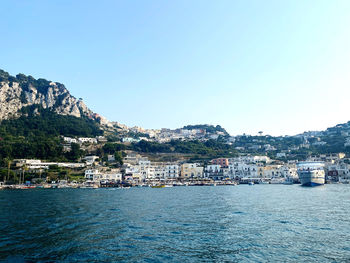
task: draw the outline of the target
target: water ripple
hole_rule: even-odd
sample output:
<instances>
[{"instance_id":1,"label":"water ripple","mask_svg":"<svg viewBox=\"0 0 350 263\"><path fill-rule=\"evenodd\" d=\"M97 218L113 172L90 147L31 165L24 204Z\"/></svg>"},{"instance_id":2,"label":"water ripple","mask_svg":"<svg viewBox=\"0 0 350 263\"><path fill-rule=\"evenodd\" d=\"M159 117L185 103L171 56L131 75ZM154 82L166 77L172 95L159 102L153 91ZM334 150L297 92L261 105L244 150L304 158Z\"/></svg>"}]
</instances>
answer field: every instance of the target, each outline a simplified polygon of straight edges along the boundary
<instances>
[{"instance_id":1,"label":"water ripple","mask_svg":"<svg viewBox=\"0 0 350 263\"><path fill-rule=\"evenodd\" d=\"M121 191L106 189L91 190L87 189L69 189L21 191L0 191L0 260L12 262L80 262L84 261L99 262L121 261L126 262L235 262L345 262L350 260L350 235L347 230L350 220L350 185L328 185L318 188L305 188L297 186L267 185L249 187L244 185L235 187L177 187L165 189L138 188Z\"/></svg>"}]
</instances>

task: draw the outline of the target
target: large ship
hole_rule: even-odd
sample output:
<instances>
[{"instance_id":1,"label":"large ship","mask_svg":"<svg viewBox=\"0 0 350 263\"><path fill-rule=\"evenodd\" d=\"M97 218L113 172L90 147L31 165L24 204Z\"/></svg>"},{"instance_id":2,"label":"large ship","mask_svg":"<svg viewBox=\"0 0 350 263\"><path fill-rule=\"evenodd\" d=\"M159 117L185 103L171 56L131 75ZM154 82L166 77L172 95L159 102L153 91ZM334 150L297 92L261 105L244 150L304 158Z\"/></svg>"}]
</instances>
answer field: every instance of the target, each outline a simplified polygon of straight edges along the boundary
<instances>
[{"instance_id":1,"label":"large ship","mask_svg":"<svg viewBox=\"0 0 350 263\"><path fill-rule=\"evenodd\" d=\"M320 162L301 162L297 164L297 170L300 181L302 186L315 186L324 185L325 182L325 178L324 163Z\"/></svg>"}]
</instances>

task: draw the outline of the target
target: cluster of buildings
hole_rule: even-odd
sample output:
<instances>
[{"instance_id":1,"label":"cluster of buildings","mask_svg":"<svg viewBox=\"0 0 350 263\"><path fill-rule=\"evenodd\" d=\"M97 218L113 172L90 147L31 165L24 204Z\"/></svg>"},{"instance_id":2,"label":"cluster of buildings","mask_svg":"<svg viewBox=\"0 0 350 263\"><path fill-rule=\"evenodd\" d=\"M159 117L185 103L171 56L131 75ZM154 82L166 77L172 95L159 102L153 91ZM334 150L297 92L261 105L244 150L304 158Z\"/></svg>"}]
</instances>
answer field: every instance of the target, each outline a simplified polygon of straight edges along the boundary
<instances>
[{"instance_id":1,"label":"cluster of buildings","mask_svg":"<svg viewBox=\"0 0 350 263\"><path fill-rule=\"evenodd\" d=\"M88 168L85 172L86 179L99 182L104 181L119 182L127 182L131 184L139 184L153 182L165 182L184 181L199 180L222 181L232 181L247 182L249 181L275 183L283 183L287 178L298 182L297 165L297 161L281 162L277 162L266 156L242 156L234 158L220 158L211 160L208 164L182 162L182 163L151 162L148 158L135 153L130 153L124 159L124 163L122 168L105 170ZM344 154L332 154L311 157L308 161L321 161L325 163L326 177L329 182L344 182L350 180L350 165L344 162Z\"/></svg>"},{"instance_id":2,"label":"cluster of buildings","mask_svg":"<svg viewBox=\"0 0 350 263\"><path fill-rule=\"evenodd\" d=\"M132 153L124 158L124 164L120 169L116 169L112 172L103 172L97 169L87 169L85 172L86 179L95 181L108 180L107 175L111 181L119 182L124 181L134 184L138 184L146 182L163 181L209 180L214 181L234 180L238 181L250 179L251 180L270 180L276 178L286 179L290 177L297 178L296 168L296 164L271 164L271 160L266 156L245 156L234 158L220 158L211 160L210 163L204 165L199 163L175 163L151 162L148 158L135 153ZM105 177L100 175L105 173Z\"/></svg>"},{"instance_id":3,"label":"cluster of buildings","mask_svg":"<svg viewBox=\"0 0 350 263\"><path fill-rule=\"evenodd\" d=\"M145 136L140 136L136 138L132 137L128 137L126 134L122 139L121 138L122 142L137 142L141 140L152 141L163 143L168 142L172 140L196 140L205 141L209 139L217 139L221 136L225 136L226 135L223 131L208 132L204 129L185 129L183 128L174 130L165 128L161 129L146 129L139 127L133 127L131 128L123 128L127 135L128 133L137 134L142 134Z\"/></svg>"},{"instance_id":4,"label":"cluster of buildings","mask_svg":"<svg viewBox=\"0 0 350 263\"><path fill-rule=\"evenodd\" d=\"M136 153L130 152L124 159L124 164L119 168L104 167L98 156L87 156L84 158L85 162L75 163L45 162L40 160L24 159L20 159L14 160L14 164L18 169L41 173L44 170L48 170L51 166L55 166L78 170L84 173L86 181L95 184L104 184L113 183L117 184L126 183L131 185L152 184L157 184L177 182L205 181L224 182L233 181L242 183L251 181L264 183L283 183L287 178L298 182L297 165L297 161L281 162L272 160L266 156L242 156L234 158L222 158L214 159L207 163L173 162L152 162L146 157ZM307 161L315 161L325 163L325 168L326 180L330 183L341 182L345 183L350 182L350 163L343 153L333 154L314 156L310 157Z\"/></svg>"},{"instance_id":5,"label":"cluster of buildings","mask_svg":"<svg viewBox=\"0 0 350 263\"><path fill-rule=\"evenodd\" d=\"M64 168L77 169L81 169L86 167L86 163L78 163L58 162L46 162L36 159L14 159L13 161L16 168L24 168L33 172L38 172L44 170L48 170L51 166L55 166Z\"/></svg>"},{"instance_id":6,"label":"cluster of buildings","mask_svg":"<svg viewBox=\"0 0 350 263\"><path fill-rule=\"evenodd\" d=\"M71 144L73 143L81 145L86 144L94 144L103 143L107 142L107 140L104 136L88 137L77 137L79 138L66 137L62 136L63 142L64 151L70 151L71 149Z\"/></svg>"}]
</instances>

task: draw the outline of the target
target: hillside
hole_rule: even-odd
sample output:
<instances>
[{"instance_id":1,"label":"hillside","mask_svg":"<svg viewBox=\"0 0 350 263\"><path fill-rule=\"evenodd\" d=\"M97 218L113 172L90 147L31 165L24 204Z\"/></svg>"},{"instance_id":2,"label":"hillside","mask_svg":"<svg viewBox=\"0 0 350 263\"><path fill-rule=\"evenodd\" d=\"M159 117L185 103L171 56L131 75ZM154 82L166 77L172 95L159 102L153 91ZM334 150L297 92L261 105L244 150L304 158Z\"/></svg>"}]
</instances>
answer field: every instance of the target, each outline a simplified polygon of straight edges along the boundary
<instances>
[{"instance_id":1,"label":"hillside","mask_svg":"<svg viewBox=\"0 0 350 263\"><path fill-rule=\"evenodd\" d=\"M93 137L103 134L102 126L105 122L104 118L94 113L83 104L82 100L74 98L62 84L19 74L14 77L0 69L0 162L5 158L37 158L51 160L76 160L83 154L78 145L73 145L71 152L64 152L60 136Z\"/></svg>"},{"instance_id":2,"label":"hillside","mask_svg":"<svg viewBox=\"0 0 350 263\"><path fill-rule=\"evenodd\" d=\"M0 160L4 158L38 158L48 160L68 160L75 161L83 154L78 145L72 146L72 152L64 152L63 149L60 136L95 137L104 133L99 127L96 122L86 117L80 118L68 115L60 115L49 109L44 109L37 105L32 105L21 109L21 117L15 119L3 120L0 125Z\"/></svg>"},{"instance_id":3,"label":"hillside","mask_svg":"<svg viewBox=\"0 0 350 263\"><path fill-rule=\"evenodd\" d=\"M104 134L110 142L117 143L124 142L124 149L150 154L176 155L189 156L194 159L207 159L219 157L230 157L242 154L252 154L265 155L282 160L303 160L312 155L343 152L350 156L350 122L334 126L324 131L314 132L307 132L294 136L273 137L269 136L254 136L246 135L231 137L223 127L204 124L194 125L188 125L176 130L166 129L156 130L137 127L130 128L118 123L110 123L98 114L92 112L81 100L72 96L63 84L20 74L13 76L0 69L0 161L5 158L36 158L52 160L76 160L84 154L77 145L73 146L71 152L63 151L63 144L61 136L76 137L95 137Z\"/></svg>"}]
</instances>

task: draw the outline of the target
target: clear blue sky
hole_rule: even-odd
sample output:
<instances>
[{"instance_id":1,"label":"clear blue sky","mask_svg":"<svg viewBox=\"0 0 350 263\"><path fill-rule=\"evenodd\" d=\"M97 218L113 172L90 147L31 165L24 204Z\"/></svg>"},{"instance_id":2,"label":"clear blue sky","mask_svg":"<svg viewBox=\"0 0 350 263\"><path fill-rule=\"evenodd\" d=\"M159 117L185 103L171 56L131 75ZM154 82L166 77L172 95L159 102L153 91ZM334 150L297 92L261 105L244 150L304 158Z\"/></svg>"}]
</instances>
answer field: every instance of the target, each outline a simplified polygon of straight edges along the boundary
<instances>
[{"instance_id":1,"label":"clear blue sky","mask_svg":"<svg viewBox=\"0 0 350 263\"><path fill-rule=\"evenodd\" d=\"M290 135L309 130L317 130L350 120L350 1L322 1L318 0L266 1L207 1L201 0L145 1L27 1L1 0L0 33L0 67L12 74L22 73L64 83L74 97L81 97L92 110L112 120L132 126L136 125L148 128L176 128L188 124L220 124L233 135L245 133L254 135L260 130L272 135Z\"/></svg>"}]
</instances>

